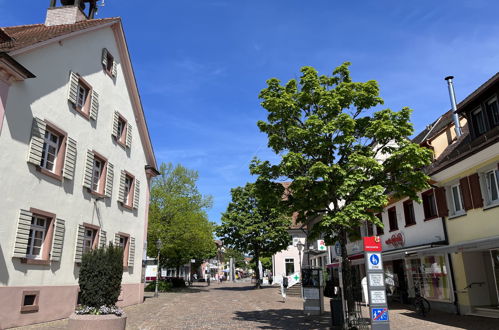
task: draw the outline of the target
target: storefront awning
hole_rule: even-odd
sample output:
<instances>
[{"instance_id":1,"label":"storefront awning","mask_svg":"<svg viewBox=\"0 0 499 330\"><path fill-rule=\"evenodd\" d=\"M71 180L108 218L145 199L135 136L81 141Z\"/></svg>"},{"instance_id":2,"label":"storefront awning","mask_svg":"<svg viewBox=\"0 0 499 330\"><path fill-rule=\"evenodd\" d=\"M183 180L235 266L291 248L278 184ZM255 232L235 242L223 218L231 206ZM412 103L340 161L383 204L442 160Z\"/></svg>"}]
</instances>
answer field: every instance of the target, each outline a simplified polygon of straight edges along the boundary
<instances>
[{"instance_id":1,"label":"storefront awning","mask_svg":"<svg viewBox=\"0 0 499 330\"><path fill-rule=\"evenodd\" d=\"M437 252L442 253L465 252L469 252L479 250L484 250L499 247L499 236L491 237L473 240L467 241L462 242L440 247L435 247L426 251L420 254L431 254Z\"/></svg>"},{"instance_id":2,"label":"storefront awning","mask_svg":"<svg viewBox=\"0 0 499 330\"><path fill-rule=\"evenodd\" d=\"M402 259L409 256L417 254L427 254L428 251L433 251L436 249L443 249L448 248L448 245L432 244L426 244L424 245L418 246L388 251L382 253L383 259L385 261L393 260L398 259Z\"/></svg>"}]
</instances>

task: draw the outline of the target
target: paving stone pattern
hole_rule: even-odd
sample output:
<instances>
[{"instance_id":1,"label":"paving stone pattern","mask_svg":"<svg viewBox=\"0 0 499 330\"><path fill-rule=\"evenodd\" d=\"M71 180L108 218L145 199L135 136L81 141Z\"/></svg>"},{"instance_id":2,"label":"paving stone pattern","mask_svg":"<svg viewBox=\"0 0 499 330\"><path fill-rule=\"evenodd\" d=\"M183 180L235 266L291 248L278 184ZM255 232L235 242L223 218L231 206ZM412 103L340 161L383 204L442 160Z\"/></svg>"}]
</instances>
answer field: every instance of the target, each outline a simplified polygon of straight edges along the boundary
<instances>
[{"instance_id":1,"label":"paving stone pattern","mask_svg":"<svg viewBox=\"0 0 499 330\"><path fill-rule=\"evenodd\" d=\"M147 297L145 303L124 308L128 316L127 329L257 329L329 329L330 321L329 312L322 316L306 316L302 310L302 299L290 297L283 303L276 287L269 287L259 290L254 290L250 283L213 283L208 288L204 282L181 292L167 293L161 294L159 298L153 298L151 293L146 293ZM430 315L424 319L417 317L415 313L402 306L393 306L390 311L391 329L499 329L499 320L485 318L465 316L459 316L432 311ZM23 328L25 329L65 329L67 324L66 319ZM330 310L326 303L326 313Z\"/></svg>"}]
</instances>

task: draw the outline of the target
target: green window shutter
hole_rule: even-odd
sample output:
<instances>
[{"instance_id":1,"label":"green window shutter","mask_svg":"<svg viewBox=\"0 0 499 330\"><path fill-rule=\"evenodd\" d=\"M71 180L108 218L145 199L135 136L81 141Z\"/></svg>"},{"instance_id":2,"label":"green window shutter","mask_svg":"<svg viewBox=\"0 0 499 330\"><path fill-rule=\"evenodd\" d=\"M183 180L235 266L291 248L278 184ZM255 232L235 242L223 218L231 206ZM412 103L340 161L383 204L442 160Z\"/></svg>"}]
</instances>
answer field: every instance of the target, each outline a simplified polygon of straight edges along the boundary
<instances>
[{"instance_id":1,"label":"green window shutter","mask_svg":"<svg viewBox=\"0 0 499 330\"><path fill-rule=\"evenodd\" d=\"M123 203L125 202L125 184L126 172L122 170L121 173L120 178L120 182L119 191L118 200Z\"/></svg>"},{"instance_id":2,"label":"green window shutter","mask_svg":"<svg viewBox=\"0 0 499 330\"><path fill-rule=\"evenodd\" d=\"M131 148L132 140L132 126L131 124L127 124L126 141L126 146L129 148Z\"/></svg>"},{"instance_id":3,"label":"green window shutter","mask_svg":"<svg viewBox=\"0 0 499 330\"><path fill-rule=\"evenodd\" d=\"M87 154L85 168L84 175L83 186L91 190L92 184L93 169L94 163L94 154L91 150L87 150Z\"/></svg>"},{"instance_id":4,"label":"green window shutter","mask_svg":"<svg viewBox=\"0 0 499 330\"><path fill-rule=\"evenodd\" d=\"M135 253L135 238L133 237L129 237L129 241L128 262L128 267L132 267L132 269L134 265Z\"/></svg>"},{"instance_id":5,"label":"green window shutter","mask_svg":"<svg viewBox=\"0 0 499 330\"><path fill-rule=\"evenodd\" d=\"M105 247L106 245L107 235L106 231L105 231L101 229L100 231L99 240L99 246L101 247Z\"/></svg>"},{"instance_id":6,"label":"green window shutter","mask_svg":"<svg viewBox=\"0 0 499 330\"><path fill-rule=\"evenodd\" d=\"M62 254L63 244L64 246L65 224L65 220L59 219L54 219L55 223L54 232L52 243L52 246L50 256L50 260L60 262Z\"/></svg>"},{"instance_id":7,"label":"green window shutter","mask_svg":"<svg viewBox=\"0 0 499 330\"><path fill-rule=\"evenodd\" d=\"M114 176L114 167L112 163L108 162L107 162L106 181L105 190L105 194L107 197L111 197L112 193Z\"/></svg>"},{"instance_id":8,"label":"green window shutter","mask_svg":"<svg viewBox=\"0 0 499 330\"><path fill-rule=\"evenodd\" d=\"M107 59L108 55L108 50L105 48L103 48L102 53L102 57L101 61L104 68L107 68L107 63L108 63Z\"/></svg>"},{"instance_id":9,"label":"green window shutter","mask_svg":"<svg viewBox=\"0 0 499 330\"><path fill-rule=\"evenodd\" d=\"M39 118L34 117L33 122L32 121L31 138L29 147L28 162L33 164L39 167L41 162L44 142L45 133L46 129L46 123Z\"/></svg>"},{"instance_id":10,"label":"green window shutter","mask_svg":"<svg viewBox=\"0 0 499 330\"><path fill-rule=\"evenodd\" d=\"M92 90L91 100L90 113L90 118L94 120L98 120L97 119L99 108L99 94L94 90Z\"/></svg>"},{"instance_id":11,"label":"green window shutter","mask_svg":"<svg viewBox=\"0 0 499 330\"><path fill-rule=\"evenodd\" d=\"M78 88L79 76L78 74L70 71L70 75L68 93L68 99L72 104L76 105L78 92Z\"/></svg>"},{"instance_id":12,"label":"green window shutter","mask_svg":"<svg viewBox=\"0 0 499 330\"><path fill-rule=\"evenodd\" d=\"M67 136L65 155L63 173L64 178L71 180L75 179L74 178L75 166L76 165L77 145L75 140Z\"/></svg>"},{"instance_id":13,"label":"green window shutter","mask_svg":"<svg viewBox=\"0 0 499 330\"><path fill-rule=\"evenodd\" d=\"M28 242L31 225L32 217L32 213L29 211L21 209L17 228L13 257L22 258L26 258L27 252Z\"/></svg>"},{"instance_id":14,"label":"green window shutter","mask_svg":"<svg viewBox=\"0 0 499 330\"><path fill-rule=\"evenodd\" d=\"M118 130L119 114L116 110L114 113L113 123L112 132L112 136L116 138L117 140L119 139L118 134Z\"/></svg>"},{"instance_id":15,"label":"green window shutter","mask_svg":"<svg viewBox=\"0 0 499 330\"><path fill-rule=\"evenodd\" d=\"M133 202L133 208L138 209L139 205L140 189L140 181L136 179L135 180L135 188Z\"/></svg>"},{"instance_id":16,"label":"green window shutter","mask_svg":"<svg viewBox=\"0 0 499 330\"><path fill-rule=\"evenodd\" d=\"M75 253L75 257L74 259L75 263L81 263L82 259L83 251L83 242L84 238L85 228L83 225L78 225L77 237L76 244Z\"/></svg>"}]
</instances>

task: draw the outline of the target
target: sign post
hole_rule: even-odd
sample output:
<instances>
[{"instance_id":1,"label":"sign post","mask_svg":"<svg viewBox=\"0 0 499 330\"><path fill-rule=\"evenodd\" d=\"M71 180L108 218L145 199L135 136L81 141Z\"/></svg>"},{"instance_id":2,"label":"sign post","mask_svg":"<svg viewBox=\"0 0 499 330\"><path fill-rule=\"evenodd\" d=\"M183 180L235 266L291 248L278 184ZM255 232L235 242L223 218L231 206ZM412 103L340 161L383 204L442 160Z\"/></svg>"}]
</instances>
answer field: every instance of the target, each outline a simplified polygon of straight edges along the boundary
<instances>
[{"instance_id":1,"label":"sign post","mask_svg":"<svg viewBox=\"0 0 499 330\"><path fill-rule=\"evenodd\" d=\"M382 250L382 245L379 236L363 237L364 249L364 255L366 263L367 284L369 301L371 328L373 330L390 330L389 318L386 295L383 266L381 254Z\"/></svg>"}]
</instances>

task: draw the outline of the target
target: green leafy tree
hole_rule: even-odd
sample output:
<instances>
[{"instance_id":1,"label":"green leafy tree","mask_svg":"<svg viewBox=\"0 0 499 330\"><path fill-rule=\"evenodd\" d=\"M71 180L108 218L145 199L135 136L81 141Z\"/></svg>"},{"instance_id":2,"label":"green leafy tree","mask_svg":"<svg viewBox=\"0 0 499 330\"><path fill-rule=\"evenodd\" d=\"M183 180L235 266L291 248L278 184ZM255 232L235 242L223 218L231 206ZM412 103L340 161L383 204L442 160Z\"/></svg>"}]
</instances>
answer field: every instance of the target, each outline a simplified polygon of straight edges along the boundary
<instances>
[{"instance_id":1,"label":"green leafy tree","mask_svg":"<svg viewBox=\"0 0 499 330\"><path fill-rule=\"evenodd\" d=\"M153 179L151 190L151 200L149 214L148 241L148 255L156 256L158 251L155 242L160 238L162 242L160 265L164 266L173 267L179 270L180 266L189 263L192 258L198 261L213 256L216 252L213 235L215 227L207 218L206 210L212 206L212 196L203 196L198 190L196 183L198 179L197 171L190 170L180 165L164 164L160 165L160 175Z\"/></svg>"},{"instance_id":2,"label":"green leafy tree","mask_svg":"<svg viewBox=\"0 0 499 330\"><path fill-rule=\"evenodd\" d=\"M266 199L259 197L255 185L247 183L245 187L238 187L231 190L232 200L229 204L226 212L222 214L222 223L217 229L217 234L228 247L250 254L254 259L257 282L256 286L260 289L260 278L257 265L260 258L264 257L268 257L286 248L289 244L291 239L288 230L291 223L290 218L282 213L282 210L277 206L280 204L281 198L274 195Z\"/></svg>"},{"instance_id":3,"label":"green leafy tree","mask_svg":"<svg viewBox=\"0 0 499 330\"><path fill-rule=\"evenodd\" d=\"M269 187L281 187L275 181L285 180L290 181L288 202L290 212L299 212L298 220L302 222L321 220L312 227L311 238L323 233L327 242L339 241L341 245L345 283L351 282L351 270L345 247L349 235L354 234L365 221L382 226L374 212L380 212L387 203L389 195L396 197L407 196L418 202L417 192L427 187L428 178L420 169L429 164L431 159L431 151L411 142L407 137L413 134L413 127L410 121L411 110L406 107L397 112L387 109L371 109L383 104L376 81L353 82L350 75L348 62L333 70L332 76L319 75L313 67L302 67L300 81L293 79L284 85L274 78L267 81L267 87L261 91L262 106L268 113L267 121L258 121L259 129L268 135L268 146L281 158L277 164L254 159L250 167L252 174L259 175L258 182ZM351 287L347 286L346 296L349 310L353 311L354 302ZM282 189L276 194L282 194Z\"/></svg>"},{"instance_id":4,"label":"green leafy tree","mask_svg":"<svg viewBox=\"0 0 499 330\"><path fill-rule=\"evenodd\" d=\"M229 262L230 258L234 258L235 267L238 268L242 268L242 269L246 268L245 258L244 253L237 250L230 248L226 248L228 249L225 249L224 257L224 261Z\"/></svg>"}]
</instances>

